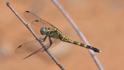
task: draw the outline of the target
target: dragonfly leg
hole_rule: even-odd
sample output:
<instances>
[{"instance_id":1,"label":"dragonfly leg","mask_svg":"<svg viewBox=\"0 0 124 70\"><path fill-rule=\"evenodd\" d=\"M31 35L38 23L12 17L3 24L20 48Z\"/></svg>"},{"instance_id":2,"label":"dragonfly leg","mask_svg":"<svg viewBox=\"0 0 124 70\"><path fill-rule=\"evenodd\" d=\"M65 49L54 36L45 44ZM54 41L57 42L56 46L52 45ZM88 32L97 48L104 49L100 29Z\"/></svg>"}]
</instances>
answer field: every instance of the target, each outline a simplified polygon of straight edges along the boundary
<instances>
[{"instance_id":1,"label":"dragonfly leg","mask_svg":"<svg viewBox=\"0 0 124 70\"><path fill-rule=\"evenodd\" d=\"M47 36L45 36L42 41L44 42L47 38Z\"/></svg>"},{"instance_id":2,"label":"dragonfly leg","mask_svg":"<svg viewBox=\"0 0 124 70\"><path fill-rule=\"evenodd\" d=\"M49 35L49 39L50 45L49 45L50 47L53 43L51 37Z\"/></svg>"},{"instance_id":3,"label":"dragonfly leg","mask_svg":"<svg viewBox=\"0 0 124 70\"><path fill-rule=\"evenodd\" d=\"M51 37L49 35L49 40L50 44L41 52L44 52L46 48L47 51L50 47L51 47L53 43ZM41 49L42 49L42 48L41 47Z\"/></svg>"},{"instance_id":4,"label":"dragonfly leg","mask_svg":"<svg viewBox=\"0 0 124 70\"><path fill-rule=\"evenodd\" d=\"M53 43L51 37L50 36L45 36L44 40L43 38L43 43L45 41L47 37L49 37L49 40L50 44L45 48L46 50L50 48ZM43 51L44 51L44 50L43 49Z\"/></svg>"}]
</instances>

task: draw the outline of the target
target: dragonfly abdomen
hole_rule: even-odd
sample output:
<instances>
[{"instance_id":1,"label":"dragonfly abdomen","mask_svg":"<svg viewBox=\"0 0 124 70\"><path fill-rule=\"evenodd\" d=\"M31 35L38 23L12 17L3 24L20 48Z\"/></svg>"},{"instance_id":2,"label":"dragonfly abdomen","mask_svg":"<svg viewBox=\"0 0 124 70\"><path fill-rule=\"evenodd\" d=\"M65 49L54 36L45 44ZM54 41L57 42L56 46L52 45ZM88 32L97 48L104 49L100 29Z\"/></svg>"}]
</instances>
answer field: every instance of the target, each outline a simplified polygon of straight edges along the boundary
<instances>
[{"instance_id":1,"label":"dragonfly abdomen","mask_svg":"<svg viewBox=\"0 0 124 70\"><path fill-rule=\"evenodd\" d=\"M74 41L65 36L61 36L60 40L64 41L65 42L71 43L82 47L93 50L95 52L99 53L100 51L100 50L96 48L82 43L77 41Z\"/></svg>"},{"instance_id":2,"label":"dragonfly abdomen","mask_svg":"<svg viewBox=\"0 0 124 70\"><path fill-rule=\"evenodd\" d=\"M72 42L72 43L79 46L84 47L88 49L90 49L94 51L95 52L99 53L101 51L99 49L85 44L75 41Z\"/></svg>"},{"instance_id":3,"label":"dragonfly abdomen","mask_svg":"<svg viewBox=\"0 0 124 70\"><path fill-rule=\"evenodd\" d=\"M85 44L75 41L72 40L65 36L61 36L60 39L61 40L65 42L71 43L79 46L85 47Z\"/></svg>"},{"instance_id":4,"label":"dragonfly abdomen","mask_svg":"<svg viewBox=\"0 0 124 70\"><path fill-rule=\"evenodd\" d=\"M74 41L71 43L82 47L84 47L90 49L90 46L87 45L80 42Z\"/></svg>"}]
</instances>

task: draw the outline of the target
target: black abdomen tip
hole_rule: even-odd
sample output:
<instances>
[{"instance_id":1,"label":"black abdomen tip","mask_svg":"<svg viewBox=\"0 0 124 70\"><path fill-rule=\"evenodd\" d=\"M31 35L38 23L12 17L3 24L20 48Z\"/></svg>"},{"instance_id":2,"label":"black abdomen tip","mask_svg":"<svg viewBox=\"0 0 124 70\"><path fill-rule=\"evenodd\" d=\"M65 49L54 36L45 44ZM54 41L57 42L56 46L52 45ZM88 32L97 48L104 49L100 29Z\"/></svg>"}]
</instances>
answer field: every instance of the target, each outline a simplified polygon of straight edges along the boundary
<instances>
[{"instance_id":1,"label":"black abdomen tip","mask_svg":"<svg viewBox=\"0 0 124 70\"><path fill-rule=\"evenodd\" d=\"M86 49L87 48L93 50L95 52L100 53L101 51L97 48L87 45Z\"/></svg>"},{"instance_id":2,"label":"black abdomen tip","mask_svg":"<svg viewBox=\"0 0 124 70\"><path fill-rule=\"evenodd\" d=\"M92 47L91 49L95 52L100 53L100 50L98 48Z\"/></svg>"}]
</instances>

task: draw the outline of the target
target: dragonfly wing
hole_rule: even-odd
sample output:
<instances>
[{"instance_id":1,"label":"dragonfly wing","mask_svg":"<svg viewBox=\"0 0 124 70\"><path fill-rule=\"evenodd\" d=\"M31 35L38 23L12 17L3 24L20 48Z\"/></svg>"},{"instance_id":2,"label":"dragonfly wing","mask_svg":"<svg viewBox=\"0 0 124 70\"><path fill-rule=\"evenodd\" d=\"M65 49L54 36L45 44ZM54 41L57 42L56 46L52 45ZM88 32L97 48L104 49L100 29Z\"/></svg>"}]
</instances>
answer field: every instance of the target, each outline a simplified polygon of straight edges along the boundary
<instances>
[{"instance_id":1,"label":"dragonfly wing","mask_svg":"<svg viewBox=\"0 0 124 70\"><path fill-rule=\"evenodd\" d=\"M42 47L40 45L36 40L30 40L32 41L25 42L21 44L17 47L15 51L18 53L26 54L27 52L27 54L32 52Z\"/></svg>"},{"instance_id":2,"label":"dragonfly wing","mask_svg":"<svg viewBox=\"0 0 124 70\"><path fill-rule=\"evenodd\" d=\"M48 22L45 20L41 18L35 14L29 11L25 11L24 14L25 19L32 25L30 26L36 27L40 30L41 27L52 28L56 28L60 33L61 31L60 30L49 22ZM38 26L39 26L39 27L38 28ZM34 29L35 29L35 28L34 27Z\"/></svg>"},{"instance_id":3,"label":"dragonfly wing","mask_svg":"<svg viewBox=\"0 0 124 70\"><path fill-rule=\"evenodd\" d=\"M24 56L26 56L32 54L36 52L36 53L39 52L44 52L44 50L42 46L41 46L37 40L30 40L32 41L28 41L21 44L16 48L15 52L19 54L24 54ZM42 42L46 47L48 49L51 47L51 48L55 46L56 44L60 42L60 40L51 38L52 42L53 42L52 46L50 46L48 45L50 44L48 40L50 39L47 39L43 42ZM40 40L44 38L40 37L39 37Z\"/></svg>"}]
</instances>

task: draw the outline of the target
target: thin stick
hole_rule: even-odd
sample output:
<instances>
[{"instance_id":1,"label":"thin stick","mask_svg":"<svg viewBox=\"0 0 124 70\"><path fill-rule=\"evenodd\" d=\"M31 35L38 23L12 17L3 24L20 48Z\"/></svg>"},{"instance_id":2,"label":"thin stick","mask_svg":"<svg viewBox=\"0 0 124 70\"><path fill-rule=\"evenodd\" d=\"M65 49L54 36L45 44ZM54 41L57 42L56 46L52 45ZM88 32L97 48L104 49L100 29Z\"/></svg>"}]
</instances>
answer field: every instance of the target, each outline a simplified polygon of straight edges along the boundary
<instances>
[{"instance_id":1,"label":"thin stick","mask_svg":"<svg viewBox=\"0 0 124 70\"><path fill-rule=\"evenodd\" d=\"M51 56L51 54L47 49L45 45L43 44L41 40L39 40L37 36L33 30L23 18L19 15L11 4L10 2L6 2L7 7L9 7L9 8L15 15L24 25L34 37L39 43L43 48L48 55L55 63L61 70L64 70L63 66L59 63L58 62L55 57L54 58L52 54Z\"/></svg>"},{"instance_id":2,"label":"thin stick","mask_svg":"<svg viewBox=\"0 0 124 70\"><path fill-rule=\"evenodd\" d=\"M59 0L52 0L53 3L65 17L69 23L78 35L85 44L90 45L91 45L88 41L84 35L79 29L75 22L73 20L65 10L61 4L60 5ZM90 54L94 61L99 70L104 70L103 66L102 65L96 55L96 53L89 49Z\"/></svg>"}]
</instances>

